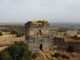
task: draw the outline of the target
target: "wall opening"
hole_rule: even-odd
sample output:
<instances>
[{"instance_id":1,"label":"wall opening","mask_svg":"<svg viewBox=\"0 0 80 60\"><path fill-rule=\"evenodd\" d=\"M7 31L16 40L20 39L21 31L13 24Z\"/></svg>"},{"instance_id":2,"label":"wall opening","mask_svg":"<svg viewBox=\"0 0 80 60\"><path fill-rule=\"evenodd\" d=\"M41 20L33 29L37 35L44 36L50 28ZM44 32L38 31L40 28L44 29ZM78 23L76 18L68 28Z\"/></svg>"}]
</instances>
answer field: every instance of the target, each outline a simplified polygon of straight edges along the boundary
<instances>
[{"instance_id":1,"label":"wall opening","mask_svg":"<svg viewBox=\"0 0 80 60\"><path fill-rule=\"evenodd\" d=\"M43 46L44 45L40 44L39 49L42 50L43 50Z\"/></svg>"},{"instance_id":2,"label":"wall opening","mask_svg":"<svg viewBox=\"0 0 80 60\"><path fill-rule=\"evenodd\" d=\"M42 30L39 30L40 36L42 34L41 31Z\"/></svg>"}]
</instances>

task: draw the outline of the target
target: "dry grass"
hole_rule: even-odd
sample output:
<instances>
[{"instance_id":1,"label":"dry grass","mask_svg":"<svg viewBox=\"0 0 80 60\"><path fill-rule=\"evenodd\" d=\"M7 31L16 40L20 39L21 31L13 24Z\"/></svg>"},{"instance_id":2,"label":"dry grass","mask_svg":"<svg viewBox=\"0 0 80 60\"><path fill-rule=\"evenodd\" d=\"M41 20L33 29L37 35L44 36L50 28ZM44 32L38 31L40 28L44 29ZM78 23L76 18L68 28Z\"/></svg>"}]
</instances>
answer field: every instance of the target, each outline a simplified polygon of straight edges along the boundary
<instances>
[{"instance_id":1,"label":"dry grass","mask_svg":"<svg viewBox=\"0 0 80 60\"><path fill-rule=\"evenodd\" d=\"M24 36L20 37L16 37L15 35L10 35L12 34L8 35L9 34L1 36L0 37L0 51L1 51L6 48L11 44L12 44L16 41L24 41L25 39L25 37Z\"/></svg>"}]
</instances>

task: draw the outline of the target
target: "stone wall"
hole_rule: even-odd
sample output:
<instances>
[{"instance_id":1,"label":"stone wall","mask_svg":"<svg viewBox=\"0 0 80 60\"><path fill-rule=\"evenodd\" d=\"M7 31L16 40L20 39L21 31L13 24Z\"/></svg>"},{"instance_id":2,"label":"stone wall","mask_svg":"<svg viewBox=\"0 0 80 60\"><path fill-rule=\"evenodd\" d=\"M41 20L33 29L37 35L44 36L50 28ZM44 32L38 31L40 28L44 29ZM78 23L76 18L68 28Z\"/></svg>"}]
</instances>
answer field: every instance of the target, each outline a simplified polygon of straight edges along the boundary
<instances>
[{"instance_id":1,"label":"stone wall","mask_svg":"<svg viewBox=\"0 0 80 60\"><path fill-rule=\"evenodd\" d=\"M36 51L40 49L43 50L47 50L51 49L52 46L51 42L52 44L52 40L50 40L49 35L50 35L49 32L49 27L48 29L49 23L47 21L41 20L43 21L39 20L37 21L30 21L25 24L25 27L26 31L25 29L26 33L25 37L30 49L33 51Z\"/></svg>"}]
</instances>

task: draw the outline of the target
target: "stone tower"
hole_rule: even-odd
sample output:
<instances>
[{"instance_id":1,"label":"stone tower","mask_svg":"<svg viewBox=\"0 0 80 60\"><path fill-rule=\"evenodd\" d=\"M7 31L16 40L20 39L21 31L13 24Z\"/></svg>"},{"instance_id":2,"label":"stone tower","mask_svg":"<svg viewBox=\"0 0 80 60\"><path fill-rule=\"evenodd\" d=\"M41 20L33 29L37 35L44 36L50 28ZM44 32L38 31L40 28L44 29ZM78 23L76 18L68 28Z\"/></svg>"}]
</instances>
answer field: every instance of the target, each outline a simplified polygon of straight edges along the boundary
<instances>
[{"instance_id":1,"label":"stone tower","mask_svg":"<svg viewBox=\"0 0 80 60\"><path fill-rule=\"evenodd\" d=\"M50 49L52 45L51 46L51 41L49 35L49 23L47 21L41 20L43 21L39 20L37 21L28 21L25 25L25 29L26 33L25 38L29 46L29 47L32 51L36 51L40 49L41 50L49 50Z\"/></svg>"}]
</instances>

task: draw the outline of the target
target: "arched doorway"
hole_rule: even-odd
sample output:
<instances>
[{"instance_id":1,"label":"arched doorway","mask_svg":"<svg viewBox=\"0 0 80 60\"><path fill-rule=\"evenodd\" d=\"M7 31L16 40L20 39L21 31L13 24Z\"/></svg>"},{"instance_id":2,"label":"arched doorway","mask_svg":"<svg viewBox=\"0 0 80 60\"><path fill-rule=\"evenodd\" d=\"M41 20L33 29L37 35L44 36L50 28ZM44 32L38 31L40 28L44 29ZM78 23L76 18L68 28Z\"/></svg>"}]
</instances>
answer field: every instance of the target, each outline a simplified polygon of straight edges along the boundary
<instances>
[{"instance_id":1,"label":"arched doorway","mask_svg":"<svg viewBox=\"0 0 80 60\"><path fill-rule=\"evenodd\" d=\"M44 45L40 44L39 49L42 50L43 50L43 46Z\"/></svg>"},{"instance_id":2,"label":"arched doorway","mask_svg":"<svg viewBox=\"0 0 80 60\"><path fill-rule=\"evenodd\" d=\"M42 33L40 29L39 32L40 36Z\"/></svg>"}]
</instances>

